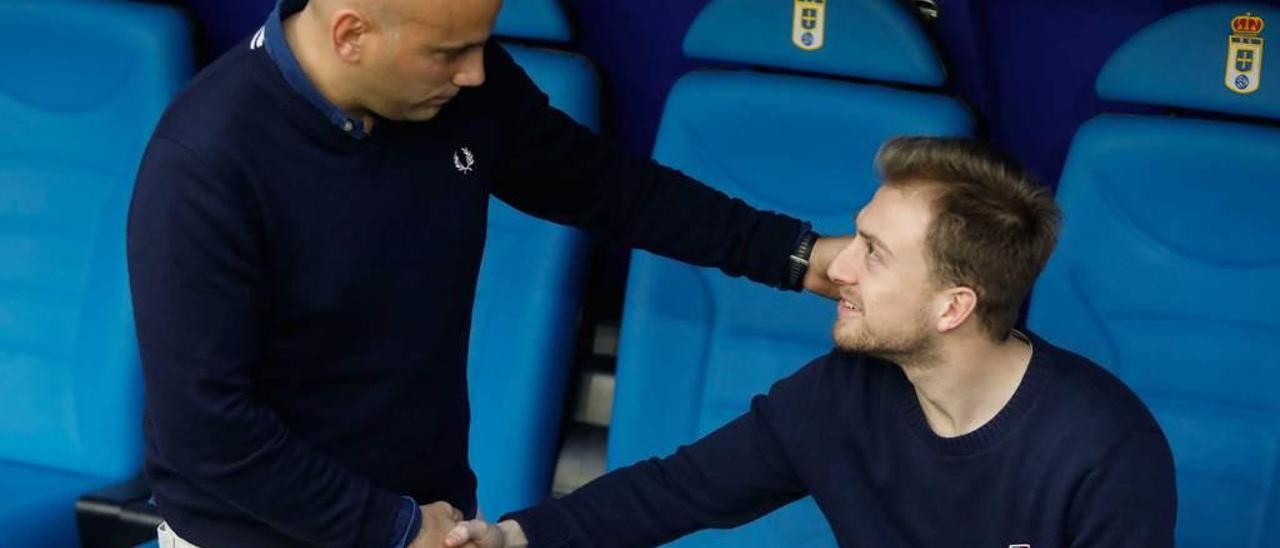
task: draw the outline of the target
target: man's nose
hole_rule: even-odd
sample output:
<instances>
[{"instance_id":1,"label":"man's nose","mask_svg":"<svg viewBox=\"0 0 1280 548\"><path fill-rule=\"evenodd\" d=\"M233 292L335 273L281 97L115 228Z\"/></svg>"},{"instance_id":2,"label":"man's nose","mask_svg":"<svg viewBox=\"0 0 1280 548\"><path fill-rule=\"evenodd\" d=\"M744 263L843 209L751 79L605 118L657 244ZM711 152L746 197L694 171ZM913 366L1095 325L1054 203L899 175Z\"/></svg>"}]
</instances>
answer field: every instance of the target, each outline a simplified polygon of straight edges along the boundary
<instances>
[{"instance_id":1,"label":"man's nose","mask_svg":"<svg viewBox=\"0 0 1280 548\"><path fill-rule=\"evenodd\" d=\"M857 282L856 261L853 242L840 251L828 267L827 275L830 280L838 285L852 285Z\"/></svg>"},{"instance_id":2,"label":"man's nose","mask_svg":"<svg viewBox=\"0 0 1280 548\"><path fill-rule=\"evenodd\" d=\"M485 79L483 48L477 48L472 52L468 52L462 62L461 69L454 75L453 80L454 85L461 87L478 87L484 83Z\"/></svg>"}]
</instances>

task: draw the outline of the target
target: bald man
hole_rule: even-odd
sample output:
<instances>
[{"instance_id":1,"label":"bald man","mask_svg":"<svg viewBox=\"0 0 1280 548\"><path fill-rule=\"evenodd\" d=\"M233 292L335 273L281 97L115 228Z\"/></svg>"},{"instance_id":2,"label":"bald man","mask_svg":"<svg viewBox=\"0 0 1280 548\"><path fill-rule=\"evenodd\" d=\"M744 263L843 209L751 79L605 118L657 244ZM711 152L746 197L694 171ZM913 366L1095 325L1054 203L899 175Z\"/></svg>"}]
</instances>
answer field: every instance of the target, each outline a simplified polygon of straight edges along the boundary
<instances>
[{"instance_id":1,"label":"bald man","mask_svg":"<svg viewBox=\"0 0 1280 548\"><path fill-rule=\"evenodd\" d=\"M165 525L160 533L168 546L435 546L457 519L474 517L476 480L468 465L466 359L472 305L491 195L542 218L592 230L605 238L780 288L836 294L825 272L843 242L817 236L801 221L750 207L673 171L621 152L556 110L490 36L499 0L284 0L257 33L206 68L172 104L156 129L137 177L129 219L128 255L139 345L146 384L146 471Z\"/></svg>"}]
</instances>

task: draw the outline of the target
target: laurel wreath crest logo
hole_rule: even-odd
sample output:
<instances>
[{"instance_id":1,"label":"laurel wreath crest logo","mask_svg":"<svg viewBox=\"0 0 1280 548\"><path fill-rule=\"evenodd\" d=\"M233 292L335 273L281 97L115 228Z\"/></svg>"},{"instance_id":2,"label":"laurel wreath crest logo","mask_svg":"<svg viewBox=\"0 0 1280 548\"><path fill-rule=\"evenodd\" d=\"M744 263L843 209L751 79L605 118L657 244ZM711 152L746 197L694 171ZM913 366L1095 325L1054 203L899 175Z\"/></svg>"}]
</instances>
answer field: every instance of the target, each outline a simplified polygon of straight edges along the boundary
<instances>
[{"instance_id":1,"label":"laurel wreath crest logo","mask_svg":"<svg viewBox=\"0 0 1280 548\"><path fill-rule=\"evenodd\" d=\"M473 153L467 147L463 147L453 154L453 162L456 169L461 173L465 174L473 171L475 161Z\"/></svg>"}]
</instances>

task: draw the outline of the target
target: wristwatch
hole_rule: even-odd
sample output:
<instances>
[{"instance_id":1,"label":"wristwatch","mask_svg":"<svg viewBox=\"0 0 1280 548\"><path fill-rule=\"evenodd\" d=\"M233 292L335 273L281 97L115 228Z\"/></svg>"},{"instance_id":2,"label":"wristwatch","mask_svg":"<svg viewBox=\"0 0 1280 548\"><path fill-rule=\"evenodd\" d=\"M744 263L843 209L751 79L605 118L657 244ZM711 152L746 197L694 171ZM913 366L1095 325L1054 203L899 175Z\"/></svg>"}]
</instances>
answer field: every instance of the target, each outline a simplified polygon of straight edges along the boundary
<instances>
[{"instance_id":1,"label":"wristwatch","mask_svg":"<svg viewBox=\"0 0 1280 548\"><path fill-rule=\"evenodd\" d=\"M784 287L793 290L803 290L803 281L809 267L809 262L818 234L810 230L800 237L797 245L789 257L787 276Z\"/></svg>"}]
</instances>

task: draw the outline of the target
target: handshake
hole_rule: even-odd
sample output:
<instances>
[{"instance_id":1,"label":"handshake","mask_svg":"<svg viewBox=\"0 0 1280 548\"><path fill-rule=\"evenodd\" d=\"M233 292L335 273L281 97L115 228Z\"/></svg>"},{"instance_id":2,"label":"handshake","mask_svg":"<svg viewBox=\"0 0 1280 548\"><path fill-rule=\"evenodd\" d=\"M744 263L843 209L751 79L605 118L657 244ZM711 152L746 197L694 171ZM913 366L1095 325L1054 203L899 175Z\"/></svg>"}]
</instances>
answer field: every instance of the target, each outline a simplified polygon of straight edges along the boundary
<instances>
[{"instance_id":1,"label":"handshake","mask_svg":"<svg viewBox=\"0 0 1280 548\"><path fill-rule=\"evenodd\" d=\"M490 524L479 519L464 521L462 512L444 501L420 506L422 524L418 534L407 547L412 548L526 548L527 540L521 527L517 522L509 520L496 524Z\"/></svg>"}]
</instances>

